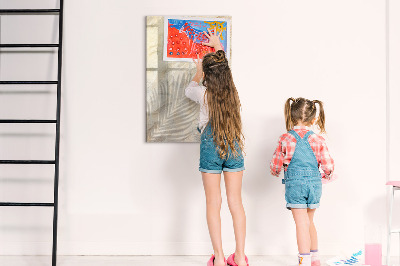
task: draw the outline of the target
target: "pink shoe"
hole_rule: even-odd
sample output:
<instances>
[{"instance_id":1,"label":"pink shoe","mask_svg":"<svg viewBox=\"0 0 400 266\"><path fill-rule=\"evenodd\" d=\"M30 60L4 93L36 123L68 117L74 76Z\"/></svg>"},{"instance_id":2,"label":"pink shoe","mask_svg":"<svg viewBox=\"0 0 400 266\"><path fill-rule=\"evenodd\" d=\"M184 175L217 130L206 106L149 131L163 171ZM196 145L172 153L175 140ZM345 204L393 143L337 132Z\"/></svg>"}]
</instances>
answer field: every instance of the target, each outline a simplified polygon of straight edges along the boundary
<instances>
[{"instance_id":1,"label":"pink shoe","mask_svg":"<svg viewBox=\"0 0 400 266\"><path fill-rule=\"evenodd\" d=\"M321 266L320 260L315 260L317 261L312 261L311 266Z\"/></svg>"},{"instance_id":2,"label":"pink shoe","mask_svg":"<svg viewBox=\"0 0 400 266\"><path fill-rule=\"evenodd\" d=\"M235 253L234 253L230 255L227 260L227 265L232 266L238 266L235 262L235 260L234 262ZM247 256L245 256L245 260L247 264L247 266L249 266L248 260Z\"/></svg>"},{"instance_id":3,"label":"pink shoe","mask_svg":"<svg viewBox=\"0 0 400 266\"><path fill-rule=\"evenodd\" d=\"M213 253L212 255L208 262L207 261L207 266L214 266L215 255ZM226 266L227 264L227 262L224 256L224 261Z\"/></svg>"}]
</instances>

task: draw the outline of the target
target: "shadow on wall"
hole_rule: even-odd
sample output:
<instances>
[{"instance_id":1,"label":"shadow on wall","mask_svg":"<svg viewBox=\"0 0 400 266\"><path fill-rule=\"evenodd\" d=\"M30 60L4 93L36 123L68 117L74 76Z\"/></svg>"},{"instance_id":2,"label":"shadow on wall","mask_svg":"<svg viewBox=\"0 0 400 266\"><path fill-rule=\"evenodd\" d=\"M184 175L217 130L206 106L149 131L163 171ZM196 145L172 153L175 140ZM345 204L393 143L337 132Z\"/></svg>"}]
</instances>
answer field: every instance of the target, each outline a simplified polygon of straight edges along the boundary
<instances>
[{"instance_id":1,"label":"shadow on wall","mask_svg":"<svg viewBox=\"0 0 400 266\"><path fill-rule=\"evenodd\" d=\"M178 245L179 249L173 252L177 254L187 254L186 248L190 252L190 247L186 247L185 243L196 242L190 237L195 235L196 239L200 239L196 232L202 232L206 228L205 209L205 200L198 200L200 196L204 197L201 175L198 170L199 156L199 143L193 144L172 144L173 148L170 154L165 172L165 177L168 182L168 186L164 188L170 191L168 194L173 196L170 202L169 222L173 226L169 229L167 239L171 239L184 245ZM196 228L197 224L203 228ZM204 236L208 239L208 235Z\"/></svg>"},{"instance_id":2,"label":"shadow on wall","mask_svg":"<svg viewBox=\"0 0 400 266\"><path fill-rule=\"evenodd\" d=\"M381 196L371 199L370 201L367 205L367 207L365 210L364 216L366 221L371 224L374 225L382 226L382 229L385 229L386 225L386 197Z\"/></svg>"},{"instance_id":3,"label":"shadow on wall","mask_svg":"<svg viewBox=\"0 0 400 266\"><path fill-rule=\"evenodd\" d=\"M364 233L365 241L377 236L373 234L377 232L375 231L380 231L381 236L381 244L386 247L386 237L387 223L386 206L387 208L386 201L386 196L380 196L372 199L370 201L366 206L364 213L364 217L365 223ZM367 232L368 229L370 229L374 232ZM393 249L397 251L399 249Z\"/></svg>"},{"instance_id":4,"label":"shadow on wall","mask_svg":"<svg viewBox=\"0 0 400 266\"><path fill-rule=\"evenodd\" d=\"M276 125L283 125L284 122L281 116L267 117L260 116L243 122L247 128L256 128L259 130L252 132L245 132L246 136L246 146L247 154L245 158L246 172L245 170L243 185L243 195L247 218L247 244L248 248L257 254L268 254L274 251L264 249L264 242L266 238L270 242L277 243L276 250L286 251L288 247L284 245L282 239L291 239L290 230L283 230L280 235L276 234L277 228L289 228L291 223L291 219L276 219L280 217L290 216L290 213L285 209L284 187L281 182L281 178L270 175L270 162L278 141L279 136L285 132L283 127ZM282 243L281 247L278 243Z\"/></svg>"}]
</instances>

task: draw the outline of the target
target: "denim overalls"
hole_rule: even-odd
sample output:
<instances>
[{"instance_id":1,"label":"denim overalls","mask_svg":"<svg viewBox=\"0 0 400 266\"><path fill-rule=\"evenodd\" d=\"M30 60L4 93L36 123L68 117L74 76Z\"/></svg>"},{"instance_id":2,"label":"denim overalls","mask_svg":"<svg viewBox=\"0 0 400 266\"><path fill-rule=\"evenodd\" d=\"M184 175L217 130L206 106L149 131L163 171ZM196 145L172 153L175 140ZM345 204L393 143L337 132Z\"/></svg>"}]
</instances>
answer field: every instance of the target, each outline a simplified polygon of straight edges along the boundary
<instances>
[{"instance_id":1,"label":"denim overalls","mask_svg":"<svg viewBox=\"0 0 400 266\"><path fill-rule=\"evenodd\" d=\"M235 157L231 155L231 150L229 147L227 158L221 158L218 152L218 150L214 142L213 136L212 129L210 124L208 124L201 135L200 152L200 160L199 171L203 172L208 173L220 174L222 171L227 172L237 172L245 170L244 163L244 159L241 151L238 146L239 145L235 146L239 149L239 156Z\"/></svg>"},{"instance_id":2,"label":"denim overalls","mask_svg":"<svg viewBox=\"0 0 400 266\"><path fill-rule=\"evenodd\" d=\"M297 142L293 156L284 174L285 193L286 205L287 209L295 208L314 209L319 207L320 199L322 191L321 175L319 171L318 162L314 153L308 141L309 136L315 132L308 131L302 139L294 130L287 132L291 134L296 138Z\"/></svg>"}]
</instances>

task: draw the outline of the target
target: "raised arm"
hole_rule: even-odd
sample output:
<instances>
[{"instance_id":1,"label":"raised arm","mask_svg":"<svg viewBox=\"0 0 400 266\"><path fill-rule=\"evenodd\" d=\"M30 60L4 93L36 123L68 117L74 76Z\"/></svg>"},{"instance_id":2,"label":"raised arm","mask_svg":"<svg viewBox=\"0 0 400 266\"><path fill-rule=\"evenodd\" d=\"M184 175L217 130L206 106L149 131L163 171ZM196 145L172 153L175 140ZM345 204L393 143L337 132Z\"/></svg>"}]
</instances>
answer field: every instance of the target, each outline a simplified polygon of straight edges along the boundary
<instances>
[{"instance_id":1,"label":"raised arm","mask_svg":"<svg viewBox=\"0 0 400 266\"><path fill-rule=\"evenodd\" d=\"M198 82L196 83L200 83L200 81L203 76L202 64L202 60L199 57L199 55L197 55L197 62L194 58L193 60L196 65L196 73L192 80L193 81Z\"/></svg>"}]
</instances>

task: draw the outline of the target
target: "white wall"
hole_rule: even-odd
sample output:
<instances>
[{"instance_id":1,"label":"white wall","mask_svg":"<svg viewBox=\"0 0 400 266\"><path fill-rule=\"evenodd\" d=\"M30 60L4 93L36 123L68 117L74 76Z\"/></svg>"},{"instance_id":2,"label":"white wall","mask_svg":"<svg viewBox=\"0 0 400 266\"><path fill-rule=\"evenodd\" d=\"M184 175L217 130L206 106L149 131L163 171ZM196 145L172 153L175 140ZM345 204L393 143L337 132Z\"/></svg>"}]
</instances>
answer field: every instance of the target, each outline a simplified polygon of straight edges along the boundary
<instances>
[{"instance_id":1,"label":"white wall","mask_svg":"<svg viewBox=\"0 0 400 266\"><path fill-rule=\"evenodd\" d=\"M233 75L242 103L247 156L243 191L248 223L247 254L296 254L295 230L290 213L284 207L284 189L279 179L270 176L268 165L279 135L284 132L283 105L286 98L301 96L325 101L329 147L336 161L336 169L340 179L324 188L321 207L316 216L322 254L333 254L364 242L364 225L385 225L386 136L385 115L386 110L385 69L385 2L376 0L298 1L289 0L259 1L216 1L205 0L195 7L182 0L160 1L153 0L143 1L68 0L65 4L65 32L62 141L62 158L59 249L60 254L208 254L212 251L205 220L205 201L198 166L199 144L150 144L145 142L145 15L231 15L233 19ZM18 220L31 214L39 228L20 225L8 230L13 220L1 226L5 241L0 241L0 254L48 254L51 248L43 232L50 233L46 220L49 214L32 211L28 213L4 212ZM224 245L227 253L234 251L234 239L231 220L225 203L222 212ZM30 190L23 195L33 195L34 191ZM18 194L16 185L13 191Z\"/></svg>"},{"instance_id":2,"label":"white wall","mask_svg":"<svg viewBox=\"0 0 400 266\"><path fill-rule=\"evenodd\" d=\"M389 35L389 47L388 83L389 87L388 100L389 127L389 138L388 145L389 159L388 164L389 168L388 175L388 180L400 180L399 172L397 168L400 157L399 151L400 147L400 141L399 137L400 133L400 125L399 121L400 109L398 102L400 98L400 78L399 74L400 68L400 37L398 33L400 29L400 19L397 15L400 11L400 2L391 0L389 2L389 26L388 31ZM399 228L400 224L400 202L399 193L396 193L394 208L393 228ZM392 256L399 256L398 249L399 251L399 236L394 234L391 241L392 245Z\"/></svg>"}]
</instances>

